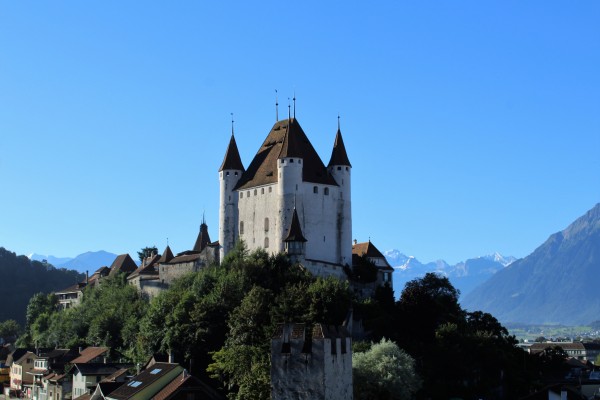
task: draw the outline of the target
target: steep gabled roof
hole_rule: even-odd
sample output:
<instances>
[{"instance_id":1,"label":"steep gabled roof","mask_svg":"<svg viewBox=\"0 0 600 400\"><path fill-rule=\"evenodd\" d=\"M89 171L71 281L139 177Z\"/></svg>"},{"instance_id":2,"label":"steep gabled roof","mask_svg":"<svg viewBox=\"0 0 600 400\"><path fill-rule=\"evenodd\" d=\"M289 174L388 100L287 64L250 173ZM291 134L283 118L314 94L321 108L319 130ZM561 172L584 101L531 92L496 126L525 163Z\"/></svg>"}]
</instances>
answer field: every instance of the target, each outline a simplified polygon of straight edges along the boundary
<instances>
[{"instance_id":1,"label":"steep gabled roof","mask_svg":"<svg viewBox=\"0 0 600 400\"><path fill-rule=\"evenodd\" d=\"M196 394L196 398L200 398L204 400L221 400L225 398L198 378L190 375L186 371L184 371L174 379L152 398L151 400L169 400L176 397L178 393Z\"/></svg>"},{"instance_id":2,"label":"steep gabled roof","mask_svg":"<svg viewBox=\"0 0 600 400\"><path fill-rule=\"evenodd\" d=\"M75 364L78 363L87 363L96 358L106 353L108 353L109 349L108 347L88 347L83 349L78 357L72 360L71 363Z\"/></svg>"},{"instance_id":3,"label":"steep gabled roof","mask_svg":"<svg viewBox=\"0 0 600 400\"><path fill-rule=\"evenodd\" d=\"M210 242L210 239L207 227L207 224L203 222L200 227L200 230L197 239L193 248L193 251L201 252Z\"/></svg>"},{"instance_id":4,"label":"steep gabled roof","mask_svg":"<svg viewBox=\"0 0 600 400\"><path fill-rule=\"evenodd\" d=\"M110 275L113 275L119 272L123 272L128 274L136 270L137 266L131 257L127 254L123 254L118 256L112 264L110 268Z\"/></svg>"},{"instance_id":5,"label":"steep gabled roof","mask_svg":"<svg viewBox=\"0 0 600 400\"><path fill-rule=\"evenodd\" d=\"M277 165L278 159L285 157L293 157L302 158L302 173L303 181L337 186L336 182L329 174L326 168L296 119L292 118L276 122L247 169L242 175L234 190L244 189L278 182Z\"/></svg>"},{"instance_id":6,"label":"steep gabled roof","mask_svg":"<svg viewBox=\"0 0 600 400\"><path fill-rule=\"evenodd\" d=\"M131 279L136 277L140 275L158 275L158 270L156 269L156 265L160 258L160 255L154 255L150 258L146 258L142 264L133 272L129 275L127 279Z\"/></svg>"},{"instance_id":7,"label":"steep gabled roof","mask_svg":"<svg viewBox=\"0 0 600 400\"><path fill-rule=\"evenodd\" d=\"M361 256L366 255L367 257L378 258L386 258L370 241L366 242L353 244L352 249L352 253Z\"/></svg>"},{"instance_id":8,"label":"steep gabled roof","mask_svg":"<svg viewBox=\"0 0 600 400\"><path fill-rule=\"evenodd\" d=\"M285 242L298 241L303 242L307 242L307 239L303 235L300 224L296 209L294 207L293 213L292 220L287 234L284 240Z\"/></svg>"},{"instance_id":9,"label":"steep gabled roof","mask_svg":"<svg viewBox=\"0 0 600 400\"><path fill-rule=\"evenodd\" d=\"M339 127L336 135L332 152L328 167L335 165L346 166L351 166L345 147L341 133Z\"/></svg>"},{"instance_id":10,"label":"steep gabled roof","mask_svg":"<svg viewBox=\"0 0 600 400\"><path fill-rule=\"evenodd\" d=\"M244 171L244 168L233 133L232 133L230 141L228 146L226 152L225 156L220 168L219 167L219 172L227 169L230 170L239 170Z\"/></svg>"},{"instance_id":11,"label":"steep gabled roof","mask_svg":"<svg viewBox=\"0 0 600 400\"><path fill-rule=\"evenodd\" d=\"M161 257L158 261L158 263L167 263L173 259L175 257L174 256L168 244Z\"/></svg>"}]
</instances>

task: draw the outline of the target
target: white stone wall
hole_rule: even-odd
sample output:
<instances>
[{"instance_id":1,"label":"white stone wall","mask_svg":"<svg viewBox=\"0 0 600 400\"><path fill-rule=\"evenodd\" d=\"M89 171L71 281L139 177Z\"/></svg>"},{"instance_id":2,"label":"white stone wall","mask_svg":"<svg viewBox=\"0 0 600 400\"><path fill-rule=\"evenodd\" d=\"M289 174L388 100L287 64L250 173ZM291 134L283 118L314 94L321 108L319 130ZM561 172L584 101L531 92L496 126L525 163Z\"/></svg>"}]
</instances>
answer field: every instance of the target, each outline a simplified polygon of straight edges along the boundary
<instances>
[{"instance_id":1,"label":"white stone wall","mask_svg":"<svg viewBox=\"0 0 600 400\"><path fill-rule=\"evenodd\" d=\"M324 339L324 376L325 398L333 400L353 400L352 362L351 343L350 338L337 338L335 339ZM332 342L335 341L335 347L332 355ZM345 352L342 346L342 340L345 340Z\"/></svg>"},{"instance_id":2,"label":"white stone wall","mask_svg":"<svg viewBox=\"0 0 600 400\"><path fill-rule=\"evenodd\" d=\"M277 186L273 184L246 190L237 191L238 198L239 216L238 227L239 237L244 240L249 250L253 250L259 248L263 248L270 253L277 253L283 251L283 243L280 233L281 229L280 222L280 214L278 208ZM265 221L268 217L268 230L266 230ZM268 238L268 247L265 248L265 239ZM243 234L241 230L241 224L243 224Z\"/></svg>"},{"instance_id":3,"label":"white stone wall","mask_svg":"<svg viewBox=\"0 0 600 400\"><path fill-rule=\"evenodd\" d=\"M223 260L224 255L228 253L233 247L238 238L238 194L233 189L241 177L242 172L235 170L224 170L219 173L220 189L219 227L220 260Z\"/></svg>"}]
</instances>

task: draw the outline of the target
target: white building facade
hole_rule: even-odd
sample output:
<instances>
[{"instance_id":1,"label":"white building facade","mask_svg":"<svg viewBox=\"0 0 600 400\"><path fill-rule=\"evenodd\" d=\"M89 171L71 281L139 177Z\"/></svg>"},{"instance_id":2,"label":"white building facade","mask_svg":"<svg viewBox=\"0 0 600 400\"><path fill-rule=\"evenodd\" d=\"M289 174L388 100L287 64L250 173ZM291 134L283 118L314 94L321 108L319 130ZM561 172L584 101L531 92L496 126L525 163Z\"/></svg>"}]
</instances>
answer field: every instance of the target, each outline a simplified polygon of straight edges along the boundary
<instances>
[{"instance_id":1,"label":"white building facade","mask_svg":"<svg viewBox=\"0 0 600 400\"><path fill-rule=\"evenodd\" d=\"M300 235L303 239L302 254L297 260L314 274L344 276L343 267L352 265L351 169L339 126L335 139L329 164L325 166L295 118L289 118L275 123L247 170L243 166L233 133L219 172L220 186L220 212L219 241L221 248L220 260L233 248L237 239L242 239L250 250L263 248L270 253L284 252L295 235L290 236L294 211L299 221Z\"/></svg>"}]
</instances>

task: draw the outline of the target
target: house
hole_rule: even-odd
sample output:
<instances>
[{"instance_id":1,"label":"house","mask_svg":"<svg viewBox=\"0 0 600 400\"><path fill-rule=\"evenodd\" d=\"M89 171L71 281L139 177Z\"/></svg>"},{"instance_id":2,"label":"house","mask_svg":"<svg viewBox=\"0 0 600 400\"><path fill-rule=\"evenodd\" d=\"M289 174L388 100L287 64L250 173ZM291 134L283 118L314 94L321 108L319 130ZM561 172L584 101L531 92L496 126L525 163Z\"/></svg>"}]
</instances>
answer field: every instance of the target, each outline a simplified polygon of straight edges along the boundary
<instances>
[{"instance_id":1,"label":"house","mask_svg":"<svg viewBox=\"0 0 600 400\"><path fill-rule=\"evenodd\" d=\"M134 286L141 292L145 294L148 298L152 298L162 291L164 285L161 284L159 279L158 262L162 257L159 255L153 254L143 260L141 265L126 278L129 284Z\"/></svg>"},{"instance_id":2,"label":"house","mask_svg":"<svg viewBox=\"0 0 600 400\"><path fill-rule=\"evenodd\" d=\"M55 349L48 352L40 353L34 361L34 368L27 373L31 375L33 380L31 390L31 398L35 400L45 400L54 398L56 390L48 391L49 383L47 377L51 377L57 373L62 373L69 362L77 356L77 352L70 349Z\"/></svg>"},{"instance_id":3,"label":"house","mask_svg":"<svg viewBox=\"0 0 600 400\"><path fill-rule=\"evenodd\" d=\"M199 379L190 375L184 370L181 374L176 377L166 386L151 399L153 400L224 400L225 397L203 382Z\"/></svg>"},{"instance_id":4,"label":"house","mask_svg":"<svg viewBox=\"0 0 600 400\"><path fill-rule=\"evenodd\" d=\"M361 263L361 258L365 258L377 268L377 277L375 282L376 286L381 286L386 284L393 289L392 274L394 270L387 261L385 257L370 240L367 242L359 243L355 240L352 248L353 268Z\"/></svg>"},{"instance_id":5,"label":"house","mask_svg":"<svg viewBox=\"0 0 600 400\"><path fill-rule=\"evenodd\" d=\"M72 389L72 384L73 382L71 373L64 373L58 372L48 374L42 378L43 385L46 395L46 400L63 400L71 397Z\"/></svg>"},{"instance_id":6,"label":"house","mask_svg":"<svg viewBox=\"0 0 600 400\"><path fill-rule=\"evenodd\" d=\"M111 265L110 268L109 277L118 273L124 273L128 275L135 271L138 267L131 257L127 254L118 255Z\"/></svg>"},{"instance_id":7,"label":"house","mask_svg":"<svg viewBox=\"0 0 600 400\"><path fill-rule=\"evenodd\" d=\"M26 351L23 355L14 361L10 367L10 388L13 390L17 390L24 391L29 397L31 394L31 390L33 383L33 376L29 373L34 369L37 356L33 351Z\"/></svg>"},{"instance_id":8,"label":"house","mask_svg":"<svg viewBox=\"0 0 600 400\"><path fill-rule=\"evenodd\" d=\"M568 356L576 359L585 361L588 360L587 353L586 349L583 343L579 342L546 342L542 343L534 343L528 347L528 352L531 354L538 354L544 352L546 348L558 346L564 350Z\"/></svg>"},{"instance_id":9,"label":"house","mask_svg":"<svg viewBox=\"0 0 600 400\"><path fill-rule=\"evenodd\" d=\"M351 400L353 396L352 371L352 346L350 334L344 326L328 326L317 323L308 335L304 324L280 324L277 328L271 342L271 374L272 400Z\"/></svg>"},{"instance_id":10,"label":"house","mask_svg":"<svg viewBox=\"0 0 600 400\"><path fill-rule=\"evenodd\" d=\"M135 376L127 383L118 388L109 395L106 399L115 400L149 400L172 381L185 370L180 365L171 363L156 363L150 368L143 371Z\"/></svg>"},{"instance_id":11,"label":"house","mask_svg":"<svg viewBox=\"0 0 600 400\"><path fill-rule=\"evenodd\" d=\"M110 352L110 348L106 347L87 347L87 348L79 350L79 355L71 361L72 364L95 363L106 363L109 359Z\"/></svg>"},{"instance_id":12,"label":"house","mask_svg":"<svg viewBox=\"0 0 600 400\"><path fill-rule=\"evenodd\" d=\"M233 131L219 172L220 190L219 230L220 260L231 250L240 238L244 241L249 250L261 248L270 253L285 252L292 255L295 260L315 275L322 276L335 276L341 279L347 279L343 268L352 264L351 165L347 155L338 120L338 129L336 133L329 163L325 166L295 117L290 116L274 124L255 156L246 169L241 160ZM298 224L293 230L291 224Z\"/></svg>"},{"instance_id":13,"label":"house","mask_svg":"<svg viewBox=\"0 0 600 400\"><path fill-rule=\"evenodd\" d=\"M133 365L118 363L74 363L72 370L73 381L72 388L72 398L75 399L84 395L90 395L95 391L97 384L106 378L125 368L129 368Z\"/></svg>"},{"instance_id":14,"label":"house","mask_svg":"<svg viewBox=\"0 0 600 400\"><path fill-rule=\"evenodd\" d=\"M88 286L94 286L100 284L101 279L109 275L110 270L107 266L102 266L90 277L86 277L85 281L77 283L62 290L55 292L55 294L58 300L58 308L64 310L78 305L81 303L83 296L83 290Z\"/></svg>"}]
</instances>

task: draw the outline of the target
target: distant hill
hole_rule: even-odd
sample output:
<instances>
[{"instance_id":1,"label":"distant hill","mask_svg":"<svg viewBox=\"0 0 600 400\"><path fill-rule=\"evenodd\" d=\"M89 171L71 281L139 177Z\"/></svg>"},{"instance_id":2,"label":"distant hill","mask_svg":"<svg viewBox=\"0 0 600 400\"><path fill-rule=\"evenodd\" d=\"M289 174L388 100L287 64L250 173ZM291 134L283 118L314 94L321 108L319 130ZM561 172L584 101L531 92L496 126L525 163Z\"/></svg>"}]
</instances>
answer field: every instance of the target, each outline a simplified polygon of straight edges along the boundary
<instances>
[{"instance_id":1,"label":"distant hill","mask_svg":"<svg viewBox=\"0 0 600 400\"><path fill-rule=\"evenodd\" d=\"M391 250L383 253L388 261L394 268L393 281L396 297L399 297L402 290L407 282L413 279L422 277L428 272L436 272L448 277L454 287L461 291L461 299L477 286L485 281L498 271L515 261L515 258L511 256L503 256L497 253L490 255L474 258L452 265L449 264L443 260L439 260L423 264L414 257L405 255L397 250Z\"/></svg>"},{"instance_id":2,"label":"distant hill","mask_svg":"<svg viewBox=\"0 0 600 400\"><path fill-rule=\"evenodd\" d=\"M48 293L65 288L84 279L84 275L72 270L57 268L49 264L33 260L23 255L19 256L0 246L0 292L2 299L0 310L0 322L11 318L23 325L25 321L26 309L30 298L36 293L41 292Z\"/></svg>"},{"instance_id":3,"label":"distant hill","mask_svg":"<svg viewBox=\"0 0 600 400\"><path fill-rule=\"evenodd\" d=\"M586 324L599 319L600 313L600 290L597 278L600 272L600 204L597 205L562 231L552 235L530 255L517 261L500 271L464 298L462 306L470 310L479 309L490 313L504 323L515 322L534 324L563 324L567 325Z\"/></svg>"},{"instance_id":4,"label":"distant hill","mask_svg":"<svg viewBox=\"0 0 600 400\"><path fill-rule=\"evenodd\" d=\"M33 253L30 257L31 259L40 261L44 259L48 261L51 264L58 268L72 269L82 273L89 272L90 275L99 268L103 266L110 266L117 256L118 255L101 250L94 252L90 251L80 254L74 258L66 257L60 258L52 256L45 256Z\"/></svg>"}]
</instances>

